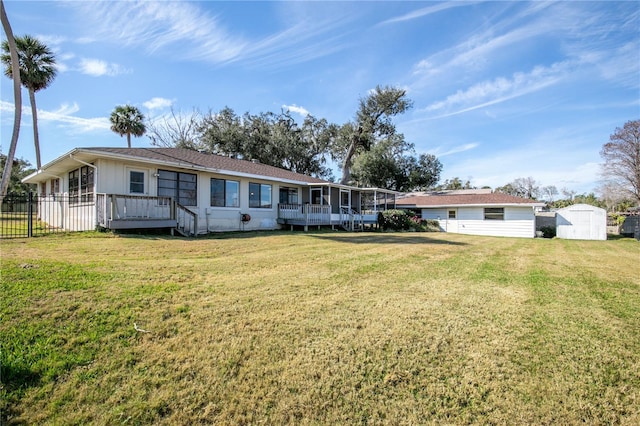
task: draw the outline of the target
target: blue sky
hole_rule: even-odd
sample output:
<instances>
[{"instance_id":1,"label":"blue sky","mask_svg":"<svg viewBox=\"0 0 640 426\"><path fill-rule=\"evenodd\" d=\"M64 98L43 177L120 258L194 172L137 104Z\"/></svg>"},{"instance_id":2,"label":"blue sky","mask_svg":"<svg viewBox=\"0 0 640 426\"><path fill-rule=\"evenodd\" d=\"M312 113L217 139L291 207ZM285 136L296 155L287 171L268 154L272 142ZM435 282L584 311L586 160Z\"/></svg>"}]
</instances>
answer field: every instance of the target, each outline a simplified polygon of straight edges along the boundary
<instances>
[{"instance_id":1,"label":"blue sky","mask_svg":"<svg viewBox=\"0 0 640 426\"><path fill-rule=\"evenodd\" d=\"M130 103L155 120L170 111L217 111L228 105L239 114L291 109L301 119L307 113L340 124L353 118L359 100L378 84L404 87L415 104L412 110L395 119L398 128L419 152L435 154L443 164L442 180L457 176L477 186L501 186L519 177L532 177L542 185L553 185L582 193L593 191L599 184L600 149L613 131L627 121L640 118L640 2L477 2L473 1L437 2L317 2L17 1L4 2L15 35L33 34L54 49L60 72L51 86L37 94L42 159L45 164L77 146L126 146L126 139L110 131L108 117L115 106ZM6 154L11 136L13 109L11 80L1 77L1 151ZM27 91L22 93L25 106L17 156L35 163ZM148 137L132 139L133 147L151 146Z\"/></svg>"}]
</instances>

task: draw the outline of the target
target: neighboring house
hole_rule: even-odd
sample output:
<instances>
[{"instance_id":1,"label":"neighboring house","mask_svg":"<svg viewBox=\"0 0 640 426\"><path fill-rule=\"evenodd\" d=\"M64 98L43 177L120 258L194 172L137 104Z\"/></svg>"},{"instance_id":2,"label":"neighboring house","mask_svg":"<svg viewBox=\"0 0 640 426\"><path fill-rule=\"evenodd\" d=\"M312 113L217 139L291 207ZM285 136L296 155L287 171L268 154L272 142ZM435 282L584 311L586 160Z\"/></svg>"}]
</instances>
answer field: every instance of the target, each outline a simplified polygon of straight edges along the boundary
<instances>
[{"instance_id":1,"label":"neighboring house","mask_svg":"<svg viewBox=\"0 0 640 426\"><path fill-rule=\"evenodd\" d=\"M597 240L607 240L607 217L606 210L595 206L584 204L577 204L556 210L556 237L564 239Z\"/></svg>"},{"instance_id":2,"label":"neighboring house","mask_svg":"<svg viewBox=\"0 0 640 426\"><path fill-rule=\"evenodd\" d=\"M534 238L535 234L535 212L543 207L544 203L500 193L493 193L489 190L465 190L461 191L447 191L431 193L408 194L397 200L397 208L418 211L423 219L434 219L439 221L441 230L447 232L478 235Z\"/></svg>"},{"instance_id":3,"label":"neighboring house","mask_svg":"<svg viewBox=\"0 0 640 426\"><path fill-rule=\"evenodd\" d=\"M350 230L362 229L366 224L376 224L378 211L395 207L396 192L383 189L350 187L259 163L176 148L77 148L41 167L42 169L25 178L22 182L39 185L39 203L55 203L55 209L39 209L40 220L51 226L72 230L88 230L97 228L121 229L175 228L183 234L192 235L221 231L246 230L272 230L287 226L340 226Z\"/></svg>"},{"instance_id":4,"label":"neighboring house","mask_svg":"<svg viewBox=\"0 0 640 426\"><path fill-rule=\"evenodd\" d=\"M626 217L623 223L620 228L620 235L627 237L634 238L640 241L640 211L637 210L633 212L627 213Z\"/></svg>"}]
</instances>

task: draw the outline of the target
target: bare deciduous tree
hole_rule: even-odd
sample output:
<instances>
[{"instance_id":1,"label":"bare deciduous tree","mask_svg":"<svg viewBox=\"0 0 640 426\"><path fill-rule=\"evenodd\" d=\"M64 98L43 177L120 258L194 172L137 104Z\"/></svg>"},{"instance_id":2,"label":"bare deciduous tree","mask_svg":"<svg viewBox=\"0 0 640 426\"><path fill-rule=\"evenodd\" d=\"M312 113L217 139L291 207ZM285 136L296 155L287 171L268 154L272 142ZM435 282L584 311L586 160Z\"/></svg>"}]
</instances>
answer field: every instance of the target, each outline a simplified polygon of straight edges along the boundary
<instances>
[{"instance_id":1,"label":"bare deciduous tree","mask_svg":"<svg viewBox=\"0 0 640 426\"><path fill-rule=\"evenodd\" d=\"M198 126L199 126L202 120L201 114L195 108L190 114L186 114L181 111L176 112L172 107L169 115L164 115L149 122L147 126L147 136L150 138L152 145L162 147L176 147L194 149L200 149Z\"/></svg>"},{"instance_id":2,"label":"bare deciduous tree","mask_svg":"<svg viewBox=\"0 0 640 426\"><path fill-rule=\"evenodd\" d=\"M616 185L640 206L640 120L630 120L624 124L623 128L616 128L614 133L610 137L610 141L604 145L600 153L605 162L602 167L603 175L607 181Z\"/></svg>"}]
</instances>

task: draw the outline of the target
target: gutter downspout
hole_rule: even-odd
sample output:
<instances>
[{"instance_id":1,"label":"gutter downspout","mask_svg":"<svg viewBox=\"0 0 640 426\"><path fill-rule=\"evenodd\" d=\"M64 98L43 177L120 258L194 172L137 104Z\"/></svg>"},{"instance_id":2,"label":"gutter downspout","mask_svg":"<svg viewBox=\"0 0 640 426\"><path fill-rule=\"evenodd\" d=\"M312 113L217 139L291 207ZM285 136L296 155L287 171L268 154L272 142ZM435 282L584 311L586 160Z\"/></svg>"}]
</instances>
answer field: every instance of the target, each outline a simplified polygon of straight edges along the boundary
<instances>
[{"instance_id":1,"label":"gutter downspout","mask_svg":"<svg viewBox=\"0 0 640 426\"><path fill-rule=\"evenodd\" d=\"M69 154L69 158L75 161L94 169L94 186L93 190L94 196L94 227L98 226L97 219L98 221L97 206L97 194L98 174L98 170L97 166L91 164L73 157L73 154Z\"/></svg>"}]
</instances>

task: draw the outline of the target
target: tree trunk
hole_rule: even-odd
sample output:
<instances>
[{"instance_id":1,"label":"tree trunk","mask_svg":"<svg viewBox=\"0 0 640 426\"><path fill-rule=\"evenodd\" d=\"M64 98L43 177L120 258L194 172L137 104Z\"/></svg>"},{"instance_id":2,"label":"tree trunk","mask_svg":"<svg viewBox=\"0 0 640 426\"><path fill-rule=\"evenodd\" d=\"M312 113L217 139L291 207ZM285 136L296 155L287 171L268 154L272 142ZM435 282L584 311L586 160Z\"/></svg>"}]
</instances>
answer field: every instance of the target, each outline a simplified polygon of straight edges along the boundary
<instances>
[{"instance_id":1,"label":"tree trunk","mask_svg":"<svg viewBox=\"0 0 640 426\"><path fill-rule=\"evenodd\" d=\"M131 134L129 133L127 133L127 138L128 148L131 148Z\"/></svg>"},{"instance_id":2,"label":"tree trunk","mask_svg":"<svg viewBox=\"0 0 640 426\"><path fill-rule=\"evenodd\" d=\"M19 60L15 41L11 27L7 17L3 1L0 0L0 19L5 33L7 37L11 59L14 93L14 123L12 137L0 183L0 204L7 190L9 184L13 162L17 145L20 127L22 106L21 87L19 64Z\"/></svg>"},{"instance_id":3,"label":"tree trunk","mask_svg":"<svg viewBox=\"0 0 640 426\"><path fill-rule=\"evenodd\" d=\"M345 185L349 185L351 178L351 170L353 159L354 154L356 149L356 143L354 139L350 145L344 160L342 168L342 177L339 184Z\"/></svg>"},{"instance_id":4,"label":"tree trunk","mask_svg":"<svg viewBox=\"0 0 640 426\"><path fill-rule=\"evenodd\" d=\"M35 97L35 93L33 89L30 88L28 89L31 108L32 116L33 127L34 139L34 144L35 150L37 171L41 169L41 159L40 152L39 135L37 123L37 109Z\"/></svg>"}]
</instances>

